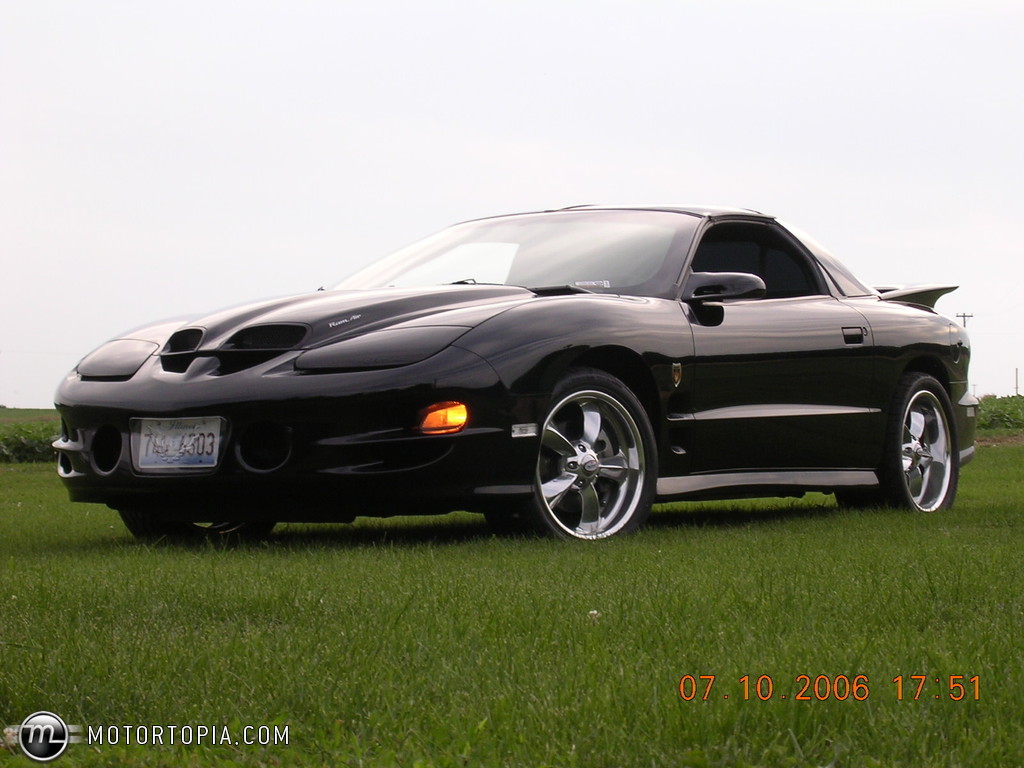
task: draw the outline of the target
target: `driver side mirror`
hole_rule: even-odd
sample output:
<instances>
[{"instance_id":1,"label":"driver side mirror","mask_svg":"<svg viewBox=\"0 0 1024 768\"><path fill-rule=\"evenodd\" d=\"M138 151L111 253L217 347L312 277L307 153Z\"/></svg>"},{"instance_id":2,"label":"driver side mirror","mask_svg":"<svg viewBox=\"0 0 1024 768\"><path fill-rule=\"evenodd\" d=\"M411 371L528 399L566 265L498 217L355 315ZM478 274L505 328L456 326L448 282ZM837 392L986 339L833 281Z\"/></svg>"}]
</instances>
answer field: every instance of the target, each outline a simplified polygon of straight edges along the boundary
<instances>
[{"instance_id":1,"label":"driver side mirror","mask_svg":"<svg viewBox=\"0 0 1024 768\"><path fill-rule=\"evenodd\" d=\"M682 301L693 302L719 301L726 299L749 298L762 298L766 291L765 283L759 276L748 273L720 272L692 272L687 279L682 296Z\"/></svg>"}]
</instances>

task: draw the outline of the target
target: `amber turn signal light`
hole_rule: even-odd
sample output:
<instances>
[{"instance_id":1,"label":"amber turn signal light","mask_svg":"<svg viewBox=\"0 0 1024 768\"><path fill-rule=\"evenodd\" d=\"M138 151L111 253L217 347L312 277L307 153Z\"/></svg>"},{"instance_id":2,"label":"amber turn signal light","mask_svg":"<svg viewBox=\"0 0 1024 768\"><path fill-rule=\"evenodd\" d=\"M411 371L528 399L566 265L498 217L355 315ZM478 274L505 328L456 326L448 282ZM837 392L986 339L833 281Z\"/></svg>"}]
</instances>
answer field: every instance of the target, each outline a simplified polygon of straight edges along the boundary
<instances>
[{"instance_id":1,"label":"amber turn signal light","mask_svg":"<svg viewBox=\"0 0 1024 768\"><path fill-rule=\"evenodd\" d=\"M468 420L468 407L463 403L451 401L447 401L434 404L420 412L419 431L424 434L449 434L461 431L465 426Z\"/></svg>"}]
</instances>

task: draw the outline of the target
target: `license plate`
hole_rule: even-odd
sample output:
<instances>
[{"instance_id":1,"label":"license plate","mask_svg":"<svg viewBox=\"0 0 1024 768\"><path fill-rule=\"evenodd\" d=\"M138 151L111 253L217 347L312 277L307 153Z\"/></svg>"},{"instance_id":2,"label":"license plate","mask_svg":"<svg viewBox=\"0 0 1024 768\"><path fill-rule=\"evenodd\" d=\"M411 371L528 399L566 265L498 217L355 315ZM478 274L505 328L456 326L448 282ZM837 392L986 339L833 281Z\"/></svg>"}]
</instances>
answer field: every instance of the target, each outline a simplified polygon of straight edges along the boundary
<instances>
[{"instance_id":1,"label":"license plate","mask_svg":"<svg viewBox=\"0 0 1024 768\"><path fill-rule=\"evenodd\" d=\"M164 471L213 469L217 466L221 450L221 442L224 429L224 419L219 417L159 419L132 419L133 461L137 471Z\"/></svg>"}]
</instances>

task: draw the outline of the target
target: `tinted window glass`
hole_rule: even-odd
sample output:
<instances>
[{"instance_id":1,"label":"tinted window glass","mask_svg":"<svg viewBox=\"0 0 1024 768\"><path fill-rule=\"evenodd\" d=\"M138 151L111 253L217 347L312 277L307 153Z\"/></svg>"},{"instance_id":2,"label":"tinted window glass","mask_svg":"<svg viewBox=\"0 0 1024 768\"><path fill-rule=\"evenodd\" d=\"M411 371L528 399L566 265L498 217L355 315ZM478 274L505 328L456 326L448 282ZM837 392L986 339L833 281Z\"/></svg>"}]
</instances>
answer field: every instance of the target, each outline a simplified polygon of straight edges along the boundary
<instances>
[{"instance_id":1,"label":"tinted window glass","mask_svg":"<svg viewBox=\"0 0 1024 768\"><path fill-rule=\"evenodd\" d=\"M815 240L801 230L783 223L784 227L800 240L810 251L819 262L842 294L846 296L863 296L875 294L875 291L864 284L844 265L835 260L828 251Z\"/></svg>"},{"instance_id":2,"label":"tinted window glass","mask_svg":"<svg viewBox=\"0 0 1024 768\"><path fill-rule=\"evenodd\" d=\"M779 297L808 295L816 292L812 287L805 268L805 261L797 255L774 248L770 248L765 251L764 275L767 291L766 295Z\"/></svg>"},{"instance_id":3,"label":"tinted window glass","mask_svg":"<svg viewBox=\"0 0 1024 768\"><path fill-rule=\"evenodd\" d=\"M727 223L714 226L704 236L694 257L691 268L695 272L743 272L758 275L766 284L766 298L782 298L823 293L813 268L806 257L786 238L768 225Z\"/></svg>"},{"instance_id":4,"label":"tinted window glass","mask_svg":"<svg viewBox=\"0 0 1024 768\"><path fill-rule=\"evenodd\" d=\"M753 242L738 240L729 240L718 242L705 238L697 252L693 264L692 271L703 272L742 272L759 274L761 246Z\"/></svg>"},{"instance_id":5,"label":"tinted window glass","mask_svg":"<svg viewBox=\"0 0 1024 768\"><path fill-rule=\"evenodd\" d=\"M656 296L672 296L683 258L691 243L700 218L687 214L651 211L596 210L559 212L503 217L460 224L411 245L345 279L337 288L415 287L465 282L515 285L532 288L568 285L598 292Z\"/></svg>"}]
</instances>

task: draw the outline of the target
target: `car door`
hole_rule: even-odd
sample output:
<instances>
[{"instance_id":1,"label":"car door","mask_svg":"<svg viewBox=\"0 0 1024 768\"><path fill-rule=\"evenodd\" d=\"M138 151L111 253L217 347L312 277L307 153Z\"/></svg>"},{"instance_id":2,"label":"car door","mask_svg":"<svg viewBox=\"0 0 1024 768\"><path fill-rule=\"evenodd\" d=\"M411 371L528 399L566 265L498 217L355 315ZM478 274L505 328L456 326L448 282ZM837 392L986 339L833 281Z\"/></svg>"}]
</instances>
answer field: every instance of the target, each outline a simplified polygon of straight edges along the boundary
<instances>
[{"instance_id":1,"label":"car door","mask_svg":"<svg viewBox=\"0 0 1024 768\"><path fill-rule=\"evenodd\" d=\"M767 289L763 298L726 300L719 302L684 301L695 343L695 361L690 391L693 434L691 472L841 468L864 468L873 455L872 422L881 416L871 402L874 356L870 328L862 315L832 294L819 265L793 236L772 221L734 221L715 223L703 233L688 272L745 272L761 276Z\"/></svg>"}]
</instances>

